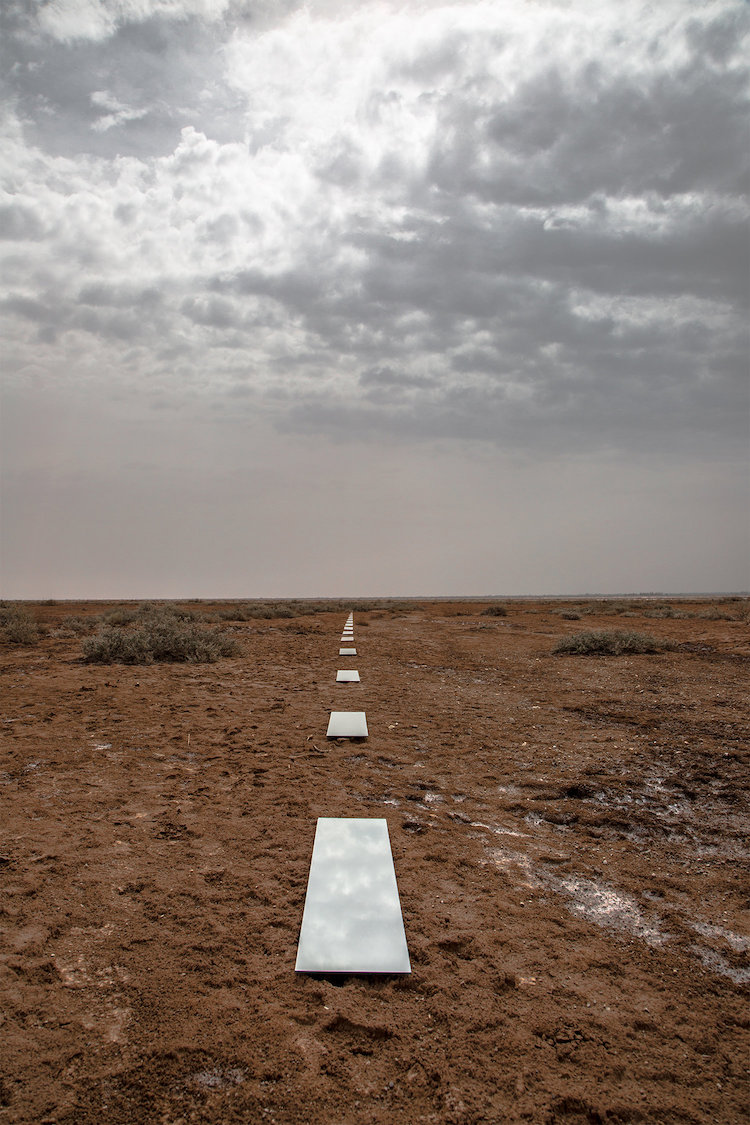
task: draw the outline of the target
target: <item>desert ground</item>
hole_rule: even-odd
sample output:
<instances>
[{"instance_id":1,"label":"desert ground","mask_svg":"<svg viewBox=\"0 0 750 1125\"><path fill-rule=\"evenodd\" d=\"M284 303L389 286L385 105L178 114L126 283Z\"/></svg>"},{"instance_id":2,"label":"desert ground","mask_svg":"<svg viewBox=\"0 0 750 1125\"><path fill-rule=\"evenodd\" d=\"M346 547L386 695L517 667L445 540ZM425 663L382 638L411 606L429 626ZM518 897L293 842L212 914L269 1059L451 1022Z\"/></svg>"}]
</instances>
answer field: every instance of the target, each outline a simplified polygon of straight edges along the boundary
<instances>
[{"instance_id":1,"label":"desert ground","mask_svg":"<svg viewBox=\"0 0 750 1125\"><path fill-rule=\"evenodd\" d=\"M505 616L485 614L490 602L413 601L354 608L357 661L337 656L347 603L292 617L233 621L227 603L190 603L195 613L222 616L238 652L211 664L99 665L82 661L82 640L114 603L27 603L42 632L34 640L1 644L0 859L0 1124L84 1125L231 1123L533 1123L729 1123L747 1121L750 1059L749 701L750 637L747 600L507 600ZM386 817L413 971L404 977L294 975L294 963L317 816ZM554 654L557 640L584 629L634 629L671 643L663 652L615 656ZM366 710L369 739L325 741L330 710ZM338 668L358 667L361 684L335 684Z\"/></svg>"}]
</instances>

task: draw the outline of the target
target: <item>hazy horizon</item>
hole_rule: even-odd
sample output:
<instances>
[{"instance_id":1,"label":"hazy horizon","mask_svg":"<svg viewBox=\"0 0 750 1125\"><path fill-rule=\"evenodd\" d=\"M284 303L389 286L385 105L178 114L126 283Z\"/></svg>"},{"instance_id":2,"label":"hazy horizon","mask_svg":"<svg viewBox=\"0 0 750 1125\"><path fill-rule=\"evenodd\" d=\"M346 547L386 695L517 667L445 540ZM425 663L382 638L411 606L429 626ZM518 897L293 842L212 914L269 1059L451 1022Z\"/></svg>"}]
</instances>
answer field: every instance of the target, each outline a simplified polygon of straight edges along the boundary
<instances>
[{"instance_id":1,"label":"hazy horizon","mask_svg":"<svg viewBox=\"0 0 750 1125\"><path fill-rule=\"evenodd\" d=\"M333 0L58 0L53 5L14 0L0 9L0 262L0 329L2 333L0 596L6 598L348 597L354 588L507 596L627 590L735 592L750 587L750 392L748 377L748 114L750 10L741 0L604 0L597 4L558 0L391 0L353 5Z\"/></svg>"},{"instance_id":2,"label":"hazy horizon","mask_svg":"<svg viewBox=\"0 0 750 1125\"><path fill-rule=\"evenodd\" d=\"M346 596L320 594L304 596L291 594L265 598L250 595L206 596L177 595L148 597L144 596L122 597L80 598L76 597L4 599L5 601L44 605L71 603L107 604L113 602L123 603L166 602L170 603L259 602L279 603L288 602L349 602L354 603L372 601L443 601L452 602L475 601L553 601L593 599L597 600L632 599L641 600L662 598L674 600L689 600L750 598L750 590L731 591L698 591L680 592L658 591L620 591L610 592L592 591L573 593L506 594L501 593L470 594L354 594Z\"/></svg>"}]
</instances>

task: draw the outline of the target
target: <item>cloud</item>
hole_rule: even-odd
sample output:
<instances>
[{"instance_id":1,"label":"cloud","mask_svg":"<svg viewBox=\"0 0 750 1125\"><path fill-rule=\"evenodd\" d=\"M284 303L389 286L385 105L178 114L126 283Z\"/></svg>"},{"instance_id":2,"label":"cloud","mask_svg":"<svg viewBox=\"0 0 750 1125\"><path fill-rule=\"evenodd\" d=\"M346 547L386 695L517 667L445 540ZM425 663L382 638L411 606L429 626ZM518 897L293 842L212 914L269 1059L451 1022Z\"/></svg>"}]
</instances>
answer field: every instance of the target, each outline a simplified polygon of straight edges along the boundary
<instances>
[{"instance_id":1,"label":"cloud","mask_svg":"<svg viewBox=\"0 0 750 1125\"><path fill-rule=\"evenodd\" d=\"M263 410L280 427L314 434L358 426L363 434L489 442L538 452L594 448L726 451L744 438L747 274L746 204L747 10L740 2L574 5L504 3L240 6L219 0L127 0L106 4L59 0L40 9L18 2L6 10L6 98L0 228L4 241L2 314L12 377L76 383L96 376L148 395L196 396L213 412Z\"/></svg>"},{"instance_id":2,"label":"cloud","mask_svg":"<svg viewBox=\"0 0 750 1125\"><path fill-rule=\"evenodd\" d=\"M111 128L121 125L126 122L135 121L145 117L148 111L146 108L138 109L125 105L107 91L94 91L91 95L92 104L98 109L109 111L101 115L91 126L96 132L104 132Z\"/></svg>"},{"instance_id":3,"label":"cloud","mask_svg":"<svg viewBox=\"0 0 750 1125\"><path fill-rule=\"evenodd\" d=\"M36 241L42 238L44 234L44 225L32 207L9 202L0 206L0 239L12 241Z\"/></svg>"},{"instance_id":4,"label":"cloud","mask_svg":"<svg viewBox=\"0 0 750 1125\"><path fill-rule=\"evenodd\" d=\"M229 0L52 0L42 6L38 16L40 28L59 41L86 40L100 41L109 38L119 27L142 23L157 17L166 20L183 20L190 17L221 18L230 6Z\"/></svg>"}]
</instances>

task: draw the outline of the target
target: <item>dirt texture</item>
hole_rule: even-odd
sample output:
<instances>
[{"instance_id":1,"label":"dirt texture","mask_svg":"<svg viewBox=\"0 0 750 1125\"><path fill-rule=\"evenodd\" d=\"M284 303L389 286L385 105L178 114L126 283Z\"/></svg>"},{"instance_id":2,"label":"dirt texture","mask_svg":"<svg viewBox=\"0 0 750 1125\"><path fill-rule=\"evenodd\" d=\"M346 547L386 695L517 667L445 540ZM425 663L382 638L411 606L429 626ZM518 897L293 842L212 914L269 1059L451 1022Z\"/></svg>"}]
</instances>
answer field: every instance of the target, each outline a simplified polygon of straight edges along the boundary
<instances>
[{"instance_id":1,"label":"dirt texture","mask_svg":"<svg viewBox=\"0 0 750 1125\"><path fill-rule=\"evenodd\" d=\"M748 1121L750 938L748 778L750 645L746 602L673 602L687 617L647 617L640 601L618 616L603 602L576 621L565 601L509 601L506 617L482 614L488 602L427 602L355 613L356 659L337 656L345 612L227 625L240 651L214 664L92 665L81 660L81 638L64 624L71 615L92 618L108 608L91 602L29 606L46 631L35 643L0 645L3 691L0 775L0 1123L87 1125L221 1123L636 1123L724 1123ZM293 972L317 816L387 817L412 968L407 977L315 978ZM580 629L627 627L673 642L669 652L613 657L552 654L556 640ZM366 741L325 741L328 712L365 709L370 735ZM338 668L358 667L362 683L336 684Z\"/></svg>"}]
</instances>

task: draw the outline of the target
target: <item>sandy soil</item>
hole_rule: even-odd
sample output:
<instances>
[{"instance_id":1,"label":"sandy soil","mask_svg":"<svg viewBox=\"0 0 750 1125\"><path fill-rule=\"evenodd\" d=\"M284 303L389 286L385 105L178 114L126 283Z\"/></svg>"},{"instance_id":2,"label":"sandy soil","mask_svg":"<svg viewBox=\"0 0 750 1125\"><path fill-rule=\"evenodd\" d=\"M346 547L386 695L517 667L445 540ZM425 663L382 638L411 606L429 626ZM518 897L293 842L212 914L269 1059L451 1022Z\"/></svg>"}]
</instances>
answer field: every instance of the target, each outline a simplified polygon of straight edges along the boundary
<instances>
[{"instance_id":1,"label":"sandy soil","mask_svg":"<svg viewBox=\"0 0 750 1125\"><path fill-rule=\"evenodd\" d=\"M438 603L355 614L358 661L337 658L344 613L236 625L240 654L213 665L98 666L81 663L81 639L55 629L68 615L101 613L93 603L31 607L52 630L38 644L0 646L4 687L0 771L0 1123L39 1122L61 1125L212 1122L421 1123L739 1122L747 1120L750 1058L748 840L748 625L739 620L614 618L607 614L565 621L561 603L511 602L505 619L481 616L482 603ZM327 980L295 975L293 966L317 816L387 817L413 970L406 978ZM678 642L674 652L630 657L552 656L555 639L582 628L633 628ZM366 709L368 741L326 743L327 713L333 709ZM360 668L361 684L335 684L338 666Z\"/></svg>"}]
</instances>

